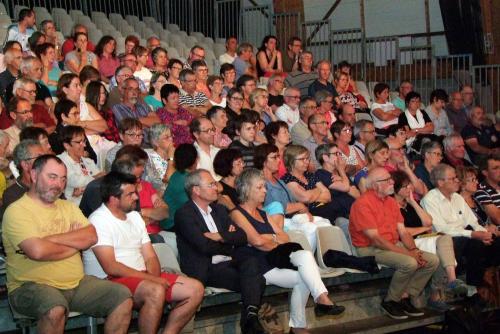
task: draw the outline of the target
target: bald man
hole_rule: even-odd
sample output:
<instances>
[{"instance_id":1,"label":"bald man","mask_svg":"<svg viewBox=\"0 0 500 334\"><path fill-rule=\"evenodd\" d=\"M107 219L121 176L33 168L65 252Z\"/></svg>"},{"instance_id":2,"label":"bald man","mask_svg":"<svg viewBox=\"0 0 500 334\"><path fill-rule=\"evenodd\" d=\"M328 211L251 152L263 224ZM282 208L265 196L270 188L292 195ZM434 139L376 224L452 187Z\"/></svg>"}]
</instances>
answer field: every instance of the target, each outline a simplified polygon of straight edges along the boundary
<instances>
[{"instance_id":1,"label":"bald man","mask_svg":"<svg viewBox=\"0 0 500 334\"><path fill-rule=\"evenodd\" d=\"M394 192L394 182L386 168L376 168L369 171L367 179L367 191L356 200L351 208L349 229L353 244L356 248L359 256L375 256L376 262L395 269L386 297L381 305L383 311L390 317L396 319L405 319L409 316L423 316L423 312L412 305L410 298L418 297L439 265L439 260L436 255L418 250L412 237L405 227L398 203L392 196Z\"/></svg>"}]
</instances>

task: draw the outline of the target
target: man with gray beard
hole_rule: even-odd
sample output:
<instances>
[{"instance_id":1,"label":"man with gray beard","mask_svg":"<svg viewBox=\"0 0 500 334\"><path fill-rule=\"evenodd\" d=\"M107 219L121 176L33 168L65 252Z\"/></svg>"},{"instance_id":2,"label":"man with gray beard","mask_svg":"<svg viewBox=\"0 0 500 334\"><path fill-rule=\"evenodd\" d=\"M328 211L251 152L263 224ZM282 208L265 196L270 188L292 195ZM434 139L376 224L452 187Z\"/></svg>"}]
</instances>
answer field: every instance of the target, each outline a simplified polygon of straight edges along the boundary
<instances>
[{"instance_id":1,"label":"man with gray beard","mask_svg":"<svg viewBox=\"0 0 500 334\"><path fill-rule=\"evenodd\" d=\"M156 114L145 104L139 100L140 92L139 85L136 79L132 77L125 80L119 88L120 89L121 99L122 103L117 104L112 106L112 110L115 120L116 126L118 127L121 121L125 118L133 118L138 120L143 125L144 139L146 142L149 138L148 133L149 127L156 123L160 123L160 120Z\"/></svg>"},{"instance_id":2,"label":"man with gray beard","mask_svg":"<svg viewBox=\"0 0 500 334\"><path fill-rule=\"evenodd\" d=\"M30 101L24 98L18 97L13 97L7 106L7 110L9 114L13 121L13 124L8 128L4 130L8 135L10 140L9 145L7 151L9 156L20 141L19 136L22 129L33 125L33 120L32 107Z\"/></svg>"}]
</instances>

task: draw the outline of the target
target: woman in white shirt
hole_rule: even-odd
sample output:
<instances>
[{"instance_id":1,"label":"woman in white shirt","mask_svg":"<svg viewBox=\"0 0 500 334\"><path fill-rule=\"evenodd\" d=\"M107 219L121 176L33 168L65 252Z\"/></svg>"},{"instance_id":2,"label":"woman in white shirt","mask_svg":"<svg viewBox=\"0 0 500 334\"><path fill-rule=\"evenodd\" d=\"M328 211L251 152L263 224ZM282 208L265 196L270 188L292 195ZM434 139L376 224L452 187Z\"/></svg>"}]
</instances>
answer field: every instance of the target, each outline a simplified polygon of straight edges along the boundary
<instances>
[{"instance_id":1,"label":"woman in white shirt","mask_svg":"<svg viewBox=\"0 0 500 334\"><path fill-rule=\"evenodd\" d=\"M380 135L386 136L388 135L387 130L390 126L398 123L398 118L402 111L398 108L393 105L389 100L389 86L384 83L377 83L374 88L375 101L372 105L370 113L373 119L374 124L376 132Z\"/></svg>"}]
</instances>

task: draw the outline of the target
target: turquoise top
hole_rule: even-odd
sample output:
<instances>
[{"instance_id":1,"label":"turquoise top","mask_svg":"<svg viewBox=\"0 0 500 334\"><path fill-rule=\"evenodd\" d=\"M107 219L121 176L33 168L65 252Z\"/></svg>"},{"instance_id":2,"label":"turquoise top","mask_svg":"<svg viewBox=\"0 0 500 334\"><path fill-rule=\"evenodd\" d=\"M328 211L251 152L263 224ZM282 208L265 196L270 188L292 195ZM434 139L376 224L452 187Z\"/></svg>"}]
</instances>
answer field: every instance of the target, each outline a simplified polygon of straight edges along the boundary
<instances>
[{"instance_id":1,"label":"turquoise top","mask_svg":"<svg viewBox=\"0 0 500 334\"><path fill-rule=\"evenodd\" d=\"M150 106L153 111L155 111L159 108L161 108L163 107L163 103L155 98L153 95L148 95L144 98L144 102L149 106Z\"/></svg>"},{"instance_id":2,"label":"turquoise top","mask_svg":"<svg viewBox=\"0 0 500 334\"><path fill-rule=\"evenodd\" d=\"M168 185L164 193L163 198L167 204L169 208L169 217L166 219L160 222L162 229L167 230L171 229L174 225L174 219L176 211L189 200L188 196L184 188L185 181L187 176L187 172L181 172L177 171L172 174L169 180Z\"/></svg>"}]
</instances>

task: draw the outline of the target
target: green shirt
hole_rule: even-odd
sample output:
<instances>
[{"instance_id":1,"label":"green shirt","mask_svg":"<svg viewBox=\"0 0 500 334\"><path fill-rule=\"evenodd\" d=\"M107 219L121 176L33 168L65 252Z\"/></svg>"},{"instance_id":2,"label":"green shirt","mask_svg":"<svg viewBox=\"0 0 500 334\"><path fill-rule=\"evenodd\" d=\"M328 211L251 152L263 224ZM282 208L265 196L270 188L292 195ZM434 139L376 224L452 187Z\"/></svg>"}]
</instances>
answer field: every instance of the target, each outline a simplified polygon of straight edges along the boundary
<instances>
[{"instance_id":1,"label":"green shirt","mask_svg":"<svg viewBox=\"0 0 500 334\"><path fill-rule=\"evenodd\" d=\"M176 211L189 200L188 196L184 188L185 181L187 176L187 172L181 172L177 171L172 174L169 180L168 185L164 193L163 198L167 204L169 208L169 216L167 219L160 222L161 227L165 230L171 229L174 225L174 219Z\"/></svg>"}]
</instances>

